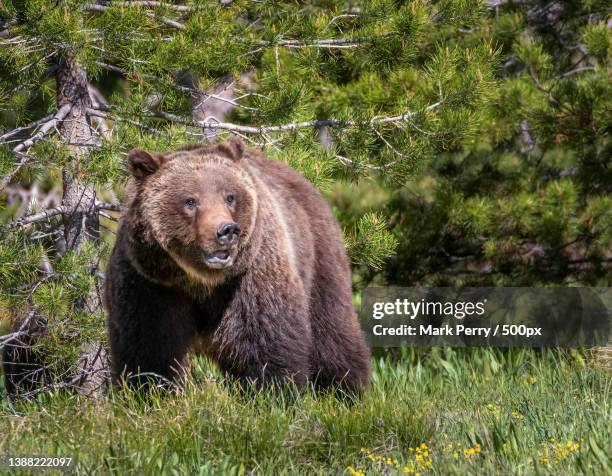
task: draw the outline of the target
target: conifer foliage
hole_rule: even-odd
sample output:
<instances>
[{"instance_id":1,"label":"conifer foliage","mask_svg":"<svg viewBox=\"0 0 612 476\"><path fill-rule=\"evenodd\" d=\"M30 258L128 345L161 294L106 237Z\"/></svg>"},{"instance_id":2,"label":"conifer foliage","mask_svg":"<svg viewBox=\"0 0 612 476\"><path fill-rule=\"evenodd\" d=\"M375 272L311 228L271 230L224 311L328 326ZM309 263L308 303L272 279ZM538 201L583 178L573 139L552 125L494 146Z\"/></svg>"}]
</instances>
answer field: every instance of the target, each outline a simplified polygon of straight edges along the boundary
<instances>
[{"instance_id":1,"label":"conifer foliage","mask_svg":"<svg viewBox=\"0 0 612 476\"><path fill-rule=\"evenodd\" d=\"M459 153L439 154L416 180L391 195L381 206L392 219L395 238L401 245L383 273L388 283L409 284L417 282L442 285L528 286L571 285L610 286L612 278L612 185L610 127L612 92L610 73L612 53L612 27L609 1L566 1L496 2L491 15L463 34L459 44L469 47L485 39L501 50L501 66L497 72L498 84L484 114L477 138Z\"/></svg>"},{"instance_id":2,"label":"conifer foliage","mask_svg":"<svg viewBox=\"0 0 612 476\"><path fill-rule=\"evenodd\" d=\"M340 1L210 0L179 3L152 1L6 0L0 6L0 223L0 307L2 322L14 329L0 340L8 357L28 357L33 366L27 377L31 394L55 386L74 386L87 393L98 390L104 379L104 318L100 302L100 287L127 176L125 157L133 147L156 151L170 150L188 143L220 140L230 133L241 135L248 145L264 148L271 158L286 161L324 191L336 190L338 184L376 184L393 194L444 151L446 157L488 134L510 138L516 113L509 100L519 101L526 90L535 100L526 120L533 135L540 126L544 140L573 142L576 126L584 126L593 97L604 87L599 63L592 65L592 85L572 89L574 74L553 88L555 62L542 44L525 41L516 46L518 60L529 63L538 88L533 92L523 76L499 89L496 75L501 57L497 46L482 32L494 28L507 50L521 24L512 12L489 25L492 13L485 3L475 0L410 1L388 0ZM387 212L397 213L392 206L350 214L338 208L353 261L370 275L382 269L406 236L390 231ZM568 180L555 180L544 188L551 205L545 227L563 227L558 218L581 199ZM609 30L603 24L587 22L582 34L593 58L602 61L609 57ZM486 198L472 197L475 225L465 209L452 218L470 226L494 226L495 219L480 216L495 205ZM508 113L495 121L508 126L491 127L490 101L502 97ZM601 171L600 145L590 140L592 171ZM551 121L561 114L569 132L559 139ZM441 191L437 206L453 203L453 190ZM569 100L586 115L566 114L561 106ZM486 245L497 256L503 248L502 236ZM594 217L605 208L605 198L587 207ZM507 206L511 211L530 198L526 196ZM570 202L555 204L558 196Z\"/></svg>"}]
</instances>

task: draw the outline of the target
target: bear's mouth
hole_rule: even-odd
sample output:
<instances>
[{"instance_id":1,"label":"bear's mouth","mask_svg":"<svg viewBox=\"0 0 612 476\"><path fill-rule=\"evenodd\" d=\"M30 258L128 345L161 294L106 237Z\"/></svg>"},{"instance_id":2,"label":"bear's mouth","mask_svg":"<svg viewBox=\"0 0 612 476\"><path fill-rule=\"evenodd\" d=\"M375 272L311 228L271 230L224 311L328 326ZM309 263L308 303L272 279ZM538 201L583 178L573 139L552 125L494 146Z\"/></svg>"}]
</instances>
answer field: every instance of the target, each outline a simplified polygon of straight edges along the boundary
<instances>
[{"instance_id":1,"label":"bear's mouth","mask_svg":"<svg viewBox=\"0 0 612 476\"><path fill-rule=\"evenodd\" d=\"M204 259L207 265L212 268L219 269L227 267L231 265L233 260L232 256L228 250L218 250L210 254L204 253Z\"/></svg>"}]
</instances>

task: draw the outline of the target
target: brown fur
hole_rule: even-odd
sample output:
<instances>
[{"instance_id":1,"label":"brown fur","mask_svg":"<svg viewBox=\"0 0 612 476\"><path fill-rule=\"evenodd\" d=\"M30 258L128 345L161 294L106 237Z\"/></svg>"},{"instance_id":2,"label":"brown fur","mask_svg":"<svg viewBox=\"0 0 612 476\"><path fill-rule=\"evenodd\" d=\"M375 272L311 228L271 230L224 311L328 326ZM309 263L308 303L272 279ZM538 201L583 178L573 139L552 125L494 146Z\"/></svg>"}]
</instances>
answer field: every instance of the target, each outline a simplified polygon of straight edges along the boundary
<instances>
[{"instance_id":1,"label":"brown fur","mask_svg":"<svg viewBox=\"0 0 612 476\"><path fill-rule=\"evenodd\" d=\"M197 348L217 361L224 371L239 379L281 382L291 377L299 386L309 380L322 387L339 384L350 390L364 389L369 379L369 351L365 343L351 301L350 272L338 225L322 197L311 184L284 163L271 161L258 151L245 150L240 140L232 139L216 146L203 147L195 146L174 153L153 155L134 150L129 157L133 177L128 186L122 220L107 274L106 302L114 379L146 372L174 381L180 378L189 350ZM225 223L235 223L239 230L221 256L233 264L222 269L211 269L208 259L220 248L216 230Z\"/></svg>"}]
</instances>

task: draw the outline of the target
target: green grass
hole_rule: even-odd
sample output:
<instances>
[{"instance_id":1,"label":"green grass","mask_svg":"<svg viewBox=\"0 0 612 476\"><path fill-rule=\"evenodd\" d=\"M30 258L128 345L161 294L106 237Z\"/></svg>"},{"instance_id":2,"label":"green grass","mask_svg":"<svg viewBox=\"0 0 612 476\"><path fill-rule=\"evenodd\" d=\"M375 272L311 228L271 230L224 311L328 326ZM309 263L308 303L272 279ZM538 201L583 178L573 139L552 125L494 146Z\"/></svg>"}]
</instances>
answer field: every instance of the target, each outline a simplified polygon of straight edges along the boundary
<instances>
[{"instance_id":1,"label":"green grass","mask_svg":"<svg viewBox=\"0 0 612 476\"><path fill-rule=\"evenodd\" d=\"M435 349L428 352L406 350L397 356L374 359L372 386L354 406L331 395L258 392L254 395L239 394L230 382L224 382L209 363L199 360L195 373L198 383L190 383L182 395L156 395L144 402L133 394L117 393L106 400L94 401L67 394L52 395L12 406L3 396L0 402L0 454L72 456L77 462L77 474L270 474L347 474L361 471L367 474L403 474L411 471L423 474L611 474L612 428L610 421L611 374L603 367L557 351L493 350L477 349L465 350Z\"/></svg>"}]
</instances>

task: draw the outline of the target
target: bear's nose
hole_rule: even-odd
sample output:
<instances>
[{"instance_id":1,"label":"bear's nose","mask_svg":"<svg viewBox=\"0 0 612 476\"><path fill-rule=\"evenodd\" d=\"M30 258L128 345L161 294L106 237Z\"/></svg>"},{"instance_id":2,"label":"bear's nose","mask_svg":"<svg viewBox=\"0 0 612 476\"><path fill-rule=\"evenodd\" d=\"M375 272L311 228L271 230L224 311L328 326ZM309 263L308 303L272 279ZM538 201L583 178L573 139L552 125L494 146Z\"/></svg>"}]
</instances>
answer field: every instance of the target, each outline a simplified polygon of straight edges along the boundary
<instances>
[{"instance_id":1,"label":"bear's nose","mask_svg":"<svg viewBox=\"0 0 612 476\"><path fill-rule=\"evenodd\" d=\"M238 224L231 222L227 222L220 225L217 230L217 240L221 245L225 245L232 244L235 240L240 231Z\"/></svg>"}]
</instances>

